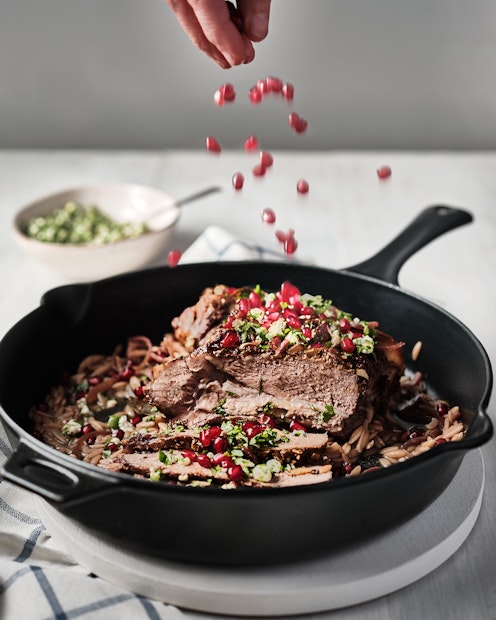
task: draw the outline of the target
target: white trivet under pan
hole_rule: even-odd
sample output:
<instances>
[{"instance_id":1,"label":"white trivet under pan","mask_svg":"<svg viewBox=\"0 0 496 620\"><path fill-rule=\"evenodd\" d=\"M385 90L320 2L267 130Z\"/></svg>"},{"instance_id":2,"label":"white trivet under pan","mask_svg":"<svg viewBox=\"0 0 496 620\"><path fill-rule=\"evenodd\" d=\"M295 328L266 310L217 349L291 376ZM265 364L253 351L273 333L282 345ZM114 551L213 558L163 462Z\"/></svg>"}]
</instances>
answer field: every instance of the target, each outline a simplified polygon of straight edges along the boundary
<instances>
[{"instance_id":1,"label":"white trivet under pan","mask_svg":"<svg viewBox=\"0 0 496 620\"><path fill-rule=\"evenodd\" d=\"M260 616L292 615L332 610L365 602L396 591L420 579L440 566L463 544L476 522L480 509L484 484L484 464L480 450L467 454L452 482L439 498L414 519L368 542L314 560L274 567L237 568L209 567L167 561L127 551L104 537L98 537L75 521L64 516L38 497L37 506L40 517L57 544L85 568L107 581L149 598L192 610L229 615Z\"/></svg>"}]
</instances>

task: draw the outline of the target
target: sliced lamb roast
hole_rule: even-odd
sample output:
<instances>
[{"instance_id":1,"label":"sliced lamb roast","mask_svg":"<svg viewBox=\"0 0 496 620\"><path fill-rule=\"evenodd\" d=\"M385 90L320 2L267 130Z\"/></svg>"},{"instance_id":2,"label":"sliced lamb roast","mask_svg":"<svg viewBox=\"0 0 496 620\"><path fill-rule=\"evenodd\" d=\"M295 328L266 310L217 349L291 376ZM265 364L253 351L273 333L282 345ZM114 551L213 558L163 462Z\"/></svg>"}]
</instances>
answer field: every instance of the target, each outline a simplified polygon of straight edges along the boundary
<instances>
[{"instance_id":1,"label":"sliced lamb roast","mask_svg":"<svg viewBox=\"0 0 496 620\"><path fill-rule=\"evenodd\" d=\"M297 421L306 428L327 431L331 435L341 436L361 424L369 408L380 411L386 407L404 369L400 343L372 328L365 322L349 318L319 296L306 299L291 285L284 283L279 296L252 289L233 290L221 285L205 291L196 305L187 309L173 322L177 337L195 347L189 356L155 367L154 380L145 387L145 397L163 413L189 427L218 422L223 419L246 419L268 410L276 419L286 422Z\"/></svg>"}]
</instances>

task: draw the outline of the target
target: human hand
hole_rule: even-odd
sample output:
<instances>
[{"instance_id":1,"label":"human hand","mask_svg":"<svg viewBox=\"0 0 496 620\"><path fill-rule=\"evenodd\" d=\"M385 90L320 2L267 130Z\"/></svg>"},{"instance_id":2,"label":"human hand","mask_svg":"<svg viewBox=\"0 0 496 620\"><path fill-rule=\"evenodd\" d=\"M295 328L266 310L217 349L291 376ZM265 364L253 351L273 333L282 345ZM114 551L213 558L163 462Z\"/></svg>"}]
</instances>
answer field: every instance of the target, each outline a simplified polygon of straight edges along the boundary
<instances>
[{"instance_id":1,"label":"human hand","mask_svg":"<svg viewBox=\"0 0 496 620\"><path fill-rule=\"evenodd\" d=\"M267 35L271 0L237 0L237 11L241 19L238 25L231 18L229 3L224 0L166 0L184 30L194 44L221 67L225 69L238 65L251 62L255 55L253 43L263 40Z\"/></svg>"}]
</instances>

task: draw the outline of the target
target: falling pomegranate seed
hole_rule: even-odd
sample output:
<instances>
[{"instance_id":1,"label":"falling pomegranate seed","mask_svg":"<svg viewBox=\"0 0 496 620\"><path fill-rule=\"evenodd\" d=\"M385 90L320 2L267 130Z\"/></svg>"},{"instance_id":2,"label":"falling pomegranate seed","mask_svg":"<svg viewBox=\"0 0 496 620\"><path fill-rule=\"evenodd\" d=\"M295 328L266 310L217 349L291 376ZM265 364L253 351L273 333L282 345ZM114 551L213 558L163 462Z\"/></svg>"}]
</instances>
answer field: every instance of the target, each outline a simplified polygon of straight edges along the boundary
<instances>
[{"instance_id":1,"label":"falling pomegranate seed","mask_svg":"<svg viewBox=\"0 0 496 620\"><path fill-rule=\"evenodd\" d=\"M257 81L256 89L260 92L262 96L266 93L269 92L269 88L268 84L267 79L261 79Z\"/></svg>"},{"instance_id":2,"label":"falling pomegranate seed","mask_svg":"<svg viewBox=\"0 0 496 620\"><path fill-rule=\"evenodd\" d=\"M263 96L259 89L256 87L252 87L249 91L249 98L252 104L259 104L262 100Z\"/></svg>"},{"instance_id":3,"label":"falling pomegranate seed","mask_svg":"<svg viewBox=\"0 0 496 620\"><path fill-rule=\"evenodd\" d=\"M297 183L297 192L301 194L305 194L308 193L309 189L309 184L306 180L302 179L299 179Z\"/></svg>"},{"instance_id":4,"label":"falling pomegranate seed","mask_svg":"<svg viewBox=\"0 0 496 620\"><path fill-rule=\"evenodd\" d=\"M267 208L262 211L262 220L266 223L271 224L275 223L276 219L276 215L274 211L269 208Z\"/></svg>"},{"instance_id":5,"label":"falling pomegranate seed","mask_svg":"<svg viewBox=\"0 0 496 620\"><path fill-rule=\"evenodd\" d=\"M232 348L236 346L239 342L239 338L235 331L228 331L221 341L221 344L220 342L222 348Z\"/></svg>"},{"instance_id":6,"label":"falling pomegranate seed","mask_svg":"<svg viewBox=\"0 0 496 620\"><path fill-rule=\"evenodd\" d=\"M220 89L219 89L215 91L214 96L214 101L216 104L216 105L220 106L224 105L225 101L225 99Z\"/></svg>"},{"instance_id":7,"label":"falling pomegranate seed","mask_svg":"<svg viewBox=\"0 0 496 620\"><path fill-rule=\"evenodd\" d=\"M277 93L281 92L283 85L283 81L279 78L271 76L269 76L266 81L268 90L268 92L272 92Z\"/></svg>"},{"instance_id":8,"label":"falling pomegranate seed","mask_svg":"<svg viewBox=\"0 0 496 620\"><path fill-rule=\"evenodd\" d=\"M391 168L388 166L381 166L381 167L377 169L377 176L381 179L386 179L390 177L392 173Z\"/></svg>"},{"instance_id":9,"label":"falling pomegranate seed","mask_svg":"<svg viewBox=\"0 0 496 620\"><path fill-rule=\"evenodd\" d=\"M301 117L295 112L291 112L288 119L290 127L297 133L302 133L306 131L308 123L305 119Z\"/></svg>"},{"instance_id":10,"label":"falling pomegranate seed","mask_svg":"<svg viewBox=\"0 0 496 620\"><path fill-rule=\"evenodd\" d=\"M352 340L351 338L345 337L341 342L341 347L344 352L349 354L353 352L355 349L355 345Z\"/></svg>"},{"instance_id":11,"label":"falling pomegranate seed","mask_svg":"<svg viewBox=\"0 0 496 620\"><path fill-rule=\"evenodd\" d=\"M259 177L264 176L266 172L266 167L262 165L264 164L258 163L260 164L255 165L252 172L253 172L253 175Z\"/></svg>"},{"instance_id":12,"label":"falling pomegranate seed","mask_svg":"<svg viewBox=\"0 0 496 620\"><path fill-rule=\"evenodd\" d=\"M244 175L240 172L238 172L233 175L232 179L232 183L235 190L239 190L243 188L244 182Z\"/></svg>"},{"instance_id":13,"label":"falling pomegranate seed","mask_svg":"<svg viewBox=\"0 0 496 620\"><path fill-rule=\"evenodd\" d=\"M229 467L227 471L228 476L230 480L235 481L240 481L243 477L243 471L240 465L234 465L230 467Z\"/></svg>"},{"instance_id":14,"label":"falling pomegranate seed","mask_svg":"<svg viewBox=\"0 0 496 620\"><path fill-rule=\"evenodd\" d=\"M247 151L253 151L257 149L259 143L258 139L255 135L251 135L245 140L244 145L244 150Z\"/></svg>"},{"instance_id":15,"label":"falling pomegranate seed","mask_svg":"<svg viewBox=\"0 0 496 620\"><path fill-rule=\"evenodd\" d=\"M265 168L267 168L273 165L273 157L269 152L265 151L261 151L260 154L260 164Z\"/></svg>"},{"instance_id":16,"label":"falling pomegranate seed","mask_svg":"<svg viewBox=\"0 0 496 620\"><path fill-rule=\"evenodd\" d=\"M294 238L294 229L290 229L286 232L278 230L275 233L276 237L281 243L285 243L287 241L292 238Z\"/></svg>"},{"instance_id":17,"label":"falling pomegranate seed","mask_svg":"<svg viewBox=\"0 0 496 620\"><path fill-rule=\"evenodd\" d=\"M290 83L284 83L282 87L282 94L287 101L292 101L294 98L294 86Z\"/></svg>"},{"instance_id":18,"label":"falling pomegranate seed","mask_svg":"<svg viewBox=\"0 0 496 620\"><path fill-rule=\"evenodd\" d=\"M210 152L213 152L220 153L222 149L220 145L217 140L213 137L209 135L206 139L206 150Z\"/></svg>"},{"instance_id":19,"label":"falling pomegranate seed","mask_svg":"<svg viewBox=\"0 0 496 620\"><path fill-rule=\"evenodd\" d=\"M298 244L297 240L293 237L291 237L284 242L284 250L286 254L291 255L295 253L297 249L298 245Z\"/></svg>"},{"instance_id":20,"label":"falling pomegranate seed","mask_svg":"<svg viewBox=\"0 0 496 620\"><path fill-rule=\"evenodd\" d=\"M234 87L231 83L227 83L223 85L222 85L219 90L223 97L226 102L230 102L234 101L236 97L236 93Z\"/></svg>"},{"instance_id":21,"label":"falling pomegranate seed","mask_svg":"<svg viewBox=\"0 0 496 620\"><path fill-rule=\"evenodd\" d=\"M177 266L178 263L181 258L182 254L180 250L176 249L174 249L168 252L167 261L168 266L172 268Z\"/></svg>"}]
</instances>

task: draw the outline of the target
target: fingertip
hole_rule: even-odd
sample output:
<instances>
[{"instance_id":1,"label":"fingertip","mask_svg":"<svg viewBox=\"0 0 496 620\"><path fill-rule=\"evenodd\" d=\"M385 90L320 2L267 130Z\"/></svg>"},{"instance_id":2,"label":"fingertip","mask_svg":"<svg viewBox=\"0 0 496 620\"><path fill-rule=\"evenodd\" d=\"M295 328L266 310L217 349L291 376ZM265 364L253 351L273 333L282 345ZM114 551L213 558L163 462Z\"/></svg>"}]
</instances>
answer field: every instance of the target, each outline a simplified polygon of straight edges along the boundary
<instances>
[{"instance_id":1,"label":"fingertip","mask_svg":"<svg viewBox=\"0 0 496 620\"><path fill-rule=\"evenodd\" d=\"M257 42L265 39L268 34L269 18L269 13L260 13L252 15L245 21L244 28L245 33L249 36L251 40Z\"/></svg>"}]
</instances>

